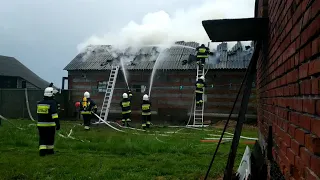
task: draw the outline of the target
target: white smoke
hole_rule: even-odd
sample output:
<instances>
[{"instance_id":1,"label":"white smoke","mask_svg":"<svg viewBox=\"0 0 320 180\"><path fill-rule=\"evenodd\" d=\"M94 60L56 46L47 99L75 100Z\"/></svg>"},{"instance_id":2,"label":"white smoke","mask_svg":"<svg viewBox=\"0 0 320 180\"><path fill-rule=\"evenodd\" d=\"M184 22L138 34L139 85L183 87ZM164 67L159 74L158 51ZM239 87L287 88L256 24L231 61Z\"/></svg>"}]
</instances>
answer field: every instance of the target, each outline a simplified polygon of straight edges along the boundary
<instances>
[{"instance_id":1,"label":"white smoke","mask_svg":"<svg viewBox=\"0 0 320 180\"><path fill-rule=\"evenodd\" d=\"M79 51L83 51L88 45L112 45L119 48L122 47L146 45L165 44L170 44L176 41L193 41L206 44L209 40L210 41L202 25L202 20L235 18L242 18L253 17L254 13L254 6L255 0L209 0L195 7L191 7L187 9L177 9L176 12L170 15L163 10L156 12L150 12L143 17L141 25L131 20L125 27L115 32L108 32L101 36L93 35L84 42L78 45L77 47ZM228 48L231 48L234 43L228 43Z\"/></svg>"}]
</instances>

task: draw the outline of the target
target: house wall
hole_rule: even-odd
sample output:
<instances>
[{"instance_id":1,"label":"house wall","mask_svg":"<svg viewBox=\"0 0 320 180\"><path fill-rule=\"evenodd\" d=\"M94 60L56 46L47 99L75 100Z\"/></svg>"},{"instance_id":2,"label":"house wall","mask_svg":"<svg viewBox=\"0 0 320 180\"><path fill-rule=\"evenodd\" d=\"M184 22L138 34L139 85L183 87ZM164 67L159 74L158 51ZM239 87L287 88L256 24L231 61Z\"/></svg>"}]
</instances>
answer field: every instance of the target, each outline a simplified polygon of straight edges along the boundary
<instances>
[{"instance_id":1,"label":"house wall","mask_svg":"<svg viewBox=\"0 0 320 180\"><path fill-rule=\"evenodd\" d=\"M264 148L267 146L268 127L272 126L273 145L272 150L272 156L279 166L286 179L320 179L320 95L319 91L320 59L320 39L319 35L320 25L320 0L315 0L265 1L259 0L259 15L268 14L269 18L269 38L267 44L265 44L267 49L261 51L258 63L257 84L258 108L258 121L260 132L260 141Z\"/></svg>"},{"instance_id":2,"label":"house wall","mask_svg":"<svg viewBox=\"0 0 320 180\"><path fill-rule=\"evenodd\" d=\"M17 81L17 88L21 88L36 89L40 89L22 78L19 78L18 76ZM24 87L23 88L23 84L25 81L26 86Z\"/></svg>"},{"instance_id":3,"label":"house wall","mask_svg":"<svg viewBox=\"0 0 320 180\"><path fill-rule=\"evenodd\" d=\"M24 79L19 77L5 76L0 76L0 88L21 88L36 89L40 89L27 81L26 82L26 87L24 87L22 86Z\"/></svg>"},{"instance_id":4,"label":"house wall","mask_svg":"<svg viewBox=\"0 0 320 180\"><path fill-rule=\"evenodd\" d=\"M0 76L0 88L16 88L17 77L5 76Z\"/></svg>"},{"instance_id":5,"label":"house wall","mask_svg":"<svg viewBox=\"0 0 320 180\"><path fill-rule=\"evenodd\" d=\"M168 71L158 70L155 75L151 94L152 110L156 111L161 119L171 118L176 119L187 119L194 97L194 86L196 74L195 71ZM226 114L230 113L233 104L245 72L244 70L215 70L217 71L210 70L206 76L206 82L208 86L206 89L207 102L205 104L205 113L219 113ZM91 92L92 100L94 98L100 109L105 92L98 92L97 87L99 81L108 81L110 71L97 71L83 72L69 71L69 89L71 89L71 99L75 102L81 100L85 91ZM129 86L134 87L144 85L146 88L145 92L141 92L141 90L132 88L133 93L132 110L135 112L140 113L140 105L143 94L148 94L150 77L151 71L129 71L128 74ZM127 87L122 72L119 71L115 89L112 100L112 106L109 112L119 113L120 111L119 103L122 98L122 94L127 90ZM253 90L248 109L248 114L256 114L255 95L255 90ZM235 114L239 112L240 103L238 103L233 113ZM212 120L212 117L204 117L208 120ZM178 88L183 85L182 89Z\"/></svg>"}]
</instances>

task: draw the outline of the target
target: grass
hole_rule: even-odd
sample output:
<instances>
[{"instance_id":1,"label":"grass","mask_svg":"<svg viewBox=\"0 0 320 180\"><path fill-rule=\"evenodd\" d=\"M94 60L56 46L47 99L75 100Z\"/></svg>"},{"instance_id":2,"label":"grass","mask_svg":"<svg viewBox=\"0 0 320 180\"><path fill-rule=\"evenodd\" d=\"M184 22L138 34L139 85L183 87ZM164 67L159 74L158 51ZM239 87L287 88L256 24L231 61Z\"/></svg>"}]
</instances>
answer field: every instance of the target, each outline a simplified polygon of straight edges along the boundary
<instances>
[{"instance_id":1,"label":"grass","mask_svg":"<svg viewBox=\"0 0 320 180\"><path fill-rule=\"evenodd\" d=\"M75 126L76 122L62 122L62 129L58 132L66 136L73 127L72 137L84 140L85 142L68 138L66 139L56 135L55 149L59 152L52 156L39 157L38 152L38 139L37 128L34 126L27 126L32 122L28 120L11 120L16 125L25 129L21 130L18 129L6 121L2 121L0 128L0 179L110 179L114 180L119 179L129 180L164 179L203 179L214 151L217 143L201 143L200 138L209 137L208 133L213 133L218 130L211 128L212 132L202 131L187 129L182 130L177 134L169 134L169 136L160 136L166 132L178 130L180 128L153 128L148 132L143 132L132 130L127 130L127 134L117 132L103 125L97 127L93 127L89 132L84 131L82 126ZM222 143L210 173L210 178L215 179L222 176L226 163L231 143ZM237 157L235 166L238 166L244 152L246 145L240 143L237 153ZM244 128L242 134L244 136L257 137L257 130L254 128ZM230 133L234 130L228 130Z\"/></svg>"}]
</instances>

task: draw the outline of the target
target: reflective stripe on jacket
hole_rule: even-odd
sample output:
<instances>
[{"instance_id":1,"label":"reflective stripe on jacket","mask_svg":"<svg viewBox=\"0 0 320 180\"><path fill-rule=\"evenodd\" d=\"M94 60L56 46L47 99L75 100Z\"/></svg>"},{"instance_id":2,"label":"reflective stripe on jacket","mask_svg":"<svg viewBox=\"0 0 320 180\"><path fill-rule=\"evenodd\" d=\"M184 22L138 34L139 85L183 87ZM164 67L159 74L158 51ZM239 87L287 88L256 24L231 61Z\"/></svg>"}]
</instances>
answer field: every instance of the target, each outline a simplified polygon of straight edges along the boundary
<instances>
[{"instance_id":1,"label":"reflective stripe on jacket","mask_svg":"<svg viewBox=\"0 0 320 180\"><path fill-rule=\"evenodd\" d=\"M151 103L148 101L143 101L141 108L142 106L142 115L151 115Z\"/></svg>"},{"instance_id":2,"label":"reflective stripe on jacket","mask_svg":"<svg viewBox=\"0 0 320 180\"><path fill-rule=\"evenodd\" d=\"M131 112L131 104L130 100L126 98L127 99L123 99L120 103L120 107L122 108L122 114L132 113Z\"/></svg>"},{"instance_id":3,"label":"reflective stripe on jacket","mask_svg":"<svg viewBox=\"0 0 320 180\"><path fill-rule=\"evenodd\" d=\"M55 120L58 119L57 106L56 101L52 99L44 99L37 104L37 109L38 121L37 126L45 127L56 126Z\"/></svg>"}]
</instances>

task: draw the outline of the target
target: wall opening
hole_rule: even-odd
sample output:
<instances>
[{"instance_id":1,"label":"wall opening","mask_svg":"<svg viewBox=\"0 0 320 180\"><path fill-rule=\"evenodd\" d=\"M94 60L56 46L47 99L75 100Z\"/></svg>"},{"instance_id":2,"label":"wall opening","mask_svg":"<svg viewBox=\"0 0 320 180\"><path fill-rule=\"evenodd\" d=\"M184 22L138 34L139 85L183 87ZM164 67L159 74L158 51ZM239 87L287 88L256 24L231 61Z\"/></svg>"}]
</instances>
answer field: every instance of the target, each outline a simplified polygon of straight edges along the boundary
<instances>
[{"instance_id":1,"label":"wall opening","mask_svg":"<svg viewBox=\"0 0 320 180\"><path fill-rule=\"evenodd\" d=\"M98 81L98 82L97 86L98 92L106 92L107 86L107 81Z\"/></svg>"},{"instance_id":2,"label":"wall opening","mask_svg":"<svg viewBox=\"0 0 320 180\"><path fill-rule=\"evenodd\" d=\"M145 93L146 92L146 88L148 88L144 85L133 85L132 88L134 92Z\"/></svg>"},{"instance_id":3,"label":"wall opening","mask_svg":"<svg viewBox=\"0 0 320 180\"><path fill-rule=\"evenodd\" d=\"M26 81L24 79L22 82L22 88L26 88L27 86L26 85Z\"/></svg>"}]
</instances>

